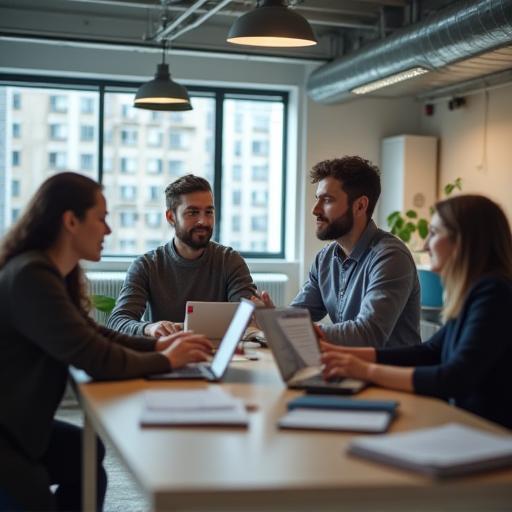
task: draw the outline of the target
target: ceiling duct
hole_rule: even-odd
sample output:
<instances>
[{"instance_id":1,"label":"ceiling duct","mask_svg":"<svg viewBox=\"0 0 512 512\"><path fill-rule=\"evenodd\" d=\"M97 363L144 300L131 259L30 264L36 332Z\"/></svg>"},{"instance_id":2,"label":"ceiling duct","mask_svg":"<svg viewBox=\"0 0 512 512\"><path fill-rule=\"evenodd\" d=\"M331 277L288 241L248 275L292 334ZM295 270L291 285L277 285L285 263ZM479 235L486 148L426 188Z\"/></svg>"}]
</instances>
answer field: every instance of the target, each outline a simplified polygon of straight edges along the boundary
<instances>
[{"instance_id":1,"label":"ceiling duct","mask_svg":"<svg viewBox=\"0 0 512 512\"><path fill-rule=\"evenodd\" d=\"M307 86L308 95L314 100L323 103L334 103L353 97L352 90L361 86L416 68L422 68L432 71L495 49L512 44L512 0L462 0L440 11L426 20L399 30L383 40L369 44L360 50L320 67L310 75Z\"/></svg>"}]
</instances>

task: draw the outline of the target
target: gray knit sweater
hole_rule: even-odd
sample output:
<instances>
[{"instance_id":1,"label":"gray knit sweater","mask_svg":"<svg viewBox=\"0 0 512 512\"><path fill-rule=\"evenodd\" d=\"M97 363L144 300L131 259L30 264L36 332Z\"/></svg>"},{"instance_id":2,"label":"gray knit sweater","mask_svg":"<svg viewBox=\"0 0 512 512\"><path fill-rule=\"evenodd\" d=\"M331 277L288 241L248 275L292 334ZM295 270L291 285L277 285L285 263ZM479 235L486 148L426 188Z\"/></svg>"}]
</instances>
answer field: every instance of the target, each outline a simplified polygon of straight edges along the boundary
<instances>
[{"instance_id":1,"label":"gray knit sweater","mask_svg":"<svg viewBox=\"0 0 512 512\"><path fill-rule=\"evenodd\" d=\"M235 302L243 298L250 298L256 289L247 266L240 254L232 249L214 242L210 242L201 256L195 260L184 259L178 254L172 241L145 254L134 261L129 268L115 308L108 322L108 327L127 334L143 334L144 328L148 323L164 320L183 323L185 315L185 305L188 300L203 301L226 301ZM148 321L140 321L146 309Z\"/></svg>"}]
</instances>

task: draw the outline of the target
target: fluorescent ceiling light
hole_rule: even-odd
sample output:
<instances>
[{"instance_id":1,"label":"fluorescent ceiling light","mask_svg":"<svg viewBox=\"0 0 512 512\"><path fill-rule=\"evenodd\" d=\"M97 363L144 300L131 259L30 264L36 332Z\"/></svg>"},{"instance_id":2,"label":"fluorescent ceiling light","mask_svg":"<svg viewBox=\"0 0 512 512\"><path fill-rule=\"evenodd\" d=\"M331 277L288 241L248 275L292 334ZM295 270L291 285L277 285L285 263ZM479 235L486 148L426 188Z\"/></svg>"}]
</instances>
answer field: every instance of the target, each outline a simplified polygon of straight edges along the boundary
<instances>
[{"instance_id":1,"label":"fluorescent ceiling light","mask_svg":"<svg viewBox=\"0 0 512 512\"><path fill-rule=\"evenodd\" d=\"M416 67L387 77L355 88L350 91L355 94L365 94L411 78L419 76L428 72L428 70L420 67Z\"/></svg>"}]
</instances>

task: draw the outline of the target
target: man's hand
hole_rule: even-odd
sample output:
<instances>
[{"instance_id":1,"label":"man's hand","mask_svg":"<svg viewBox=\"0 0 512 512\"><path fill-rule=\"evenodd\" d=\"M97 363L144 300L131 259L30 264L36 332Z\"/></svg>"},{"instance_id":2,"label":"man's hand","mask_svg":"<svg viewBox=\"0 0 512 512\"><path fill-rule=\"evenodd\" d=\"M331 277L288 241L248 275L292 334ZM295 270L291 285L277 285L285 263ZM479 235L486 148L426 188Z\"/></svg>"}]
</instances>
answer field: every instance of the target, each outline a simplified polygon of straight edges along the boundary
<instances>
[{"instance_id":1,"label":"man's hand","mask_svg":"<svg viewBox=\"0 0 512 512\"><path fill-rule=\"evenodd\" d=\"M269 293L267 291L263 290L259 295L255 294L251 297L251 301L258 307L275 308L275 306L271 298Z\"/></svg>"},{"instance_id":2,"label":"man's hand","mask_svg":"<svg viewBox=\"0 0 512 512\"><path fill-rule=\"evenodd\" d=\"M169 346L161 351L169 360L173 369L179 368L187 364L195 362L207 361L211 356L213 349L212 343L203 335L195 334L190 331L184 331L162 339L162 343L166 340L170 341Z\"/></svg>"},{"instance_id":3,"label":"man's hand","mask_svg":"<svg viewBox=\"0 0 512 512\"><path fill-rule=\"evenodd\" d=\"M183 330L183 323L176 323L164 320L146 325L144 329L144 334L148 336L156 337L167 336L171 334L177 333Z\"/></svg>"}]
</instances>

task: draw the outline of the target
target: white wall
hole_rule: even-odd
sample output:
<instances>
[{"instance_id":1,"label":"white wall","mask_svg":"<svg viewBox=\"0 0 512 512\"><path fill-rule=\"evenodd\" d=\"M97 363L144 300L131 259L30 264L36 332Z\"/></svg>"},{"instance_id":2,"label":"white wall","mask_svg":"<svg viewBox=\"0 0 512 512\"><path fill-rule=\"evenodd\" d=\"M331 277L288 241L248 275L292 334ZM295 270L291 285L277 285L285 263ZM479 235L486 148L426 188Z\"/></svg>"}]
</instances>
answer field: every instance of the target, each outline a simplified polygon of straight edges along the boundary
<instances>
[{"instance_id":1,"label":"white wall","mask_svg":"<svg viewBox=\"0 0 512 512\"><path fill-rule=\"evenodd\" d=\"M308 101L307 134L307 152L303 180L309 183L308 172L314 164L322 160L347 155L359 155L380 166L380 142L382 138L403 133L420 134L419 118L421 106L412 99L398 99L394 100L369 98L335 105L324 106ZM314 231L314 219L311 212L313 206L316 187L308 184L305 191L305 203L302 220L304 224L304 242L300 260L303 266L300 275L305 276L316 253L324 244L317 240Z\"/></svg>"},{"instance_id":2,"label":"white wall","mask_svg":"<svg viewBox=\"0 0 512 512\"><path fill-rule=\"evenodd\" d=\"M442 186L460 176L463 180L463 192L484 194L496 201L503 207L512 224L512 83L510 85L488 91L487 138L486 150L484 153L485 123L485 93L483 92L465 97L468 105L457 110L450 111L447 106L448 100L439 101L435 105L435 111L432 117L421 116L421 125L425 134L437 135L440 139L438 179L439 193L442 197Z\"/></svg>"}]
</instances>

